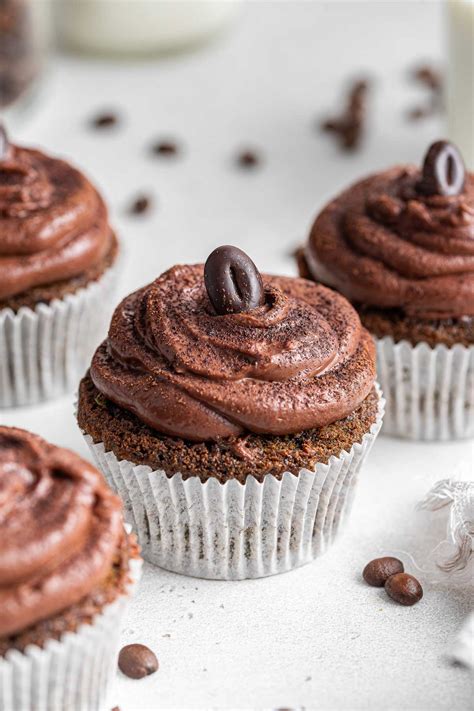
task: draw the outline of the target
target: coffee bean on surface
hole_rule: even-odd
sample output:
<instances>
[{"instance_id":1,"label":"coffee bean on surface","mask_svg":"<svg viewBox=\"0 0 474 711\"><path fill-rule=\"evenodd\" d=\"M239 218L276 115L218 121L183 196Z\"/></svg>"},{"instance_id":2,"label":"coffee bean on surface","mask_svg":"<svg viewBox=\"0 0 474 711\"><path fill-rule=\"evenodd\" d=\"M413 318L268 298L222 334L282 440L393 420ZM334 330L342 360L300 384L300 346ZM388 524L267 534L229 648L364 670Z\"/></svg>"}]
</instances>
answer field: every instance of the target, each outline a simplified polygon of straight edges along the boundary
<instances>
[{"instance_id":1,"label":"coffee bean on surface","mask_svg":"<svg viewBox=\"0 0 474 711\"><path fill-rule=\"evenodd\" d=\"M237 156L236 161L239 167L249 169L255 168L260 164L261 160L260 156L256 152L252 150L242 150Z\"/></svg>"},{"instance_id":2,"label":"coffee bean on surface","mask_svg":"<svg viewBox=\"0 0 474 711\"><path fill-rule=\"evenodd\" d=\"M404 572L404 567L402 562L398 559L394 557L382 557L370 561L365 567L363 571L363 579L370 585L376 587L383 587L388 578L393 575Z\"/></svg>"},{"instance_id":3,"label":"coffee bean on surface","mask_svg":"<svg viewBox=\"0 0 474 711\"><path fill-rule=\"evenodd\" d=\"M139 195L131 204L129 210L130 214L135 215L141 215L145 213L150 211L152 204L152 200L149 196L145 195Z\"/></svg>"},{"instance_id":4,"label":"coffee bean on surface","mask_svg":"<svg viewBox=\"0 0 474 711\"><path fill-rule=\"evenodd\" d=\"M128 677L136 679L140 679L157 671L159 665L157 658L153 651L144 645L140 644L130 644L122 648L119 654L118 665L120 670Z\"/></svg>"},{"instance_id":5,"label":"coffee bean on surface","mask_svg":"<svg viewBox=\"0 0 474 711\"><path fill-rule=\"evenodd\" d=\"M406 573L402 572L393 575L388 578L385 584L385 589L388 595L395 601L404 606L412 606L421 600L423 596L423 590L418 580L414 577Z\"/></svg>"},{"instance_id":6,"label":"coffee bean on surface","mask_svg":"<svg viewBox=\"0 0 474 711\"><path fill-rule=\"evenodd\" d=\"M153 144L151 149L153 154L159 156L168 157L172 157L177 155L179 151L178 145L174 141L166 140L158 141Z\"/></svg>"},{"instance_id":7,"label":"coffee bean on surface","mask_svg":"<svg viewBox=\"0 0 474 711\"><path fill-rule=\"evenodd\" d=\"M97 115L92 119L91 124L93 128L101 129L105 128L109 128L114 126L118 124L119 119L116 113L110 112L104 112Z\"/></svg>"}]
</instances>

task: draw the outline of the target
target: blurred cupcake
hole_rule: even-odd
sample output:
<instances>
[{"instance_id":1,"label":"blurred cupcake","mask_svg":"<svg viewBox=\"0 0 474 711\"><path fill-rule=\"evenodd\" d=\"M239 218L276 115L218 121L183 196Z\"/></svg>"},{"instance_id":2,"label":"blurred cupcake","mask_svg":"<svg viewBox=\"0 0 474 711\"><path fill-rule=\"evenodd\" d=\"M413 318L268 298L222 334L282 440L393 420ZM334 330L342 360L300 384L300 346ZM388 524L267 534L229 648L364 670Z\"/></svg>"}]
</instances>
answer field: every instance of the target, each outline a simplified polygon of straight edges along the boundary
<instances>
[{"instance_id":1,"label":"blurred cupcake","mask_svg":"<svg viewBox=\"0 0 474 711\"><path fill-rule=\"evenodd\" d=\"M386 402L384 433L416 439L450 439L474 436L474 175L465 172L462 158L454 145L439 140L429 148L421 170L412 165L395 167L356 183L326 206L313 225L307 245L299 257L300 273L335 288L349 298L358 311L363 324L375 336L378 359L378 376Z\"/></svg>"},{"instance_id":2,"label":"blurred cupcake","mask_svg":"<svg viewBox=\"0 0 474 711\"><path fill-rule=\"evenodd\" d=\"M0 407L30 404L58 395L76 383L106 327L108 315L104 305L109 299L115 280L115 265L118 249L117 240L109 224L105 205L97 191L82 174L65 162L48 156L38 151L9 144L5 131L0 128Z\"/></svg>"},{"instance_id":3,"label":"blurred cupcake","mask_svg":"<svg viewBox=\"0 0 474 711\"><path fill-rule=\"evenodd\" d=\"M356 475L381 425L381 402L375 386L375 353L371 337L361 326L357 313L342 296L305 280L261 275L247 255L233 247L220 247L212 253L205 265L175 266L152 283L127 297L115 311L107 339L97 350L89 372L80 385L78 420L97 462L110 483L124 500L127 518L137 532L145 559L165 568L198 577L232 579L259 577L288 570L311 560L329 545L350 506Z\"/></svg>"},{"instance_id":4,"label":"blurred cupcake","mask_svg":"<svg viewBox=\"0 0 474 711\"><path fill-rule=\"evenodd\" d=\"M121 618L139 574L140 563L136 541L125 532L120 501L108 488L97 470L70 451L53 446L31 433L19 429L0 427L0 706L3 711L27 711L31 709L98 709L103 707L110 681L115 673Z\"/></svg>"}]
</instances>

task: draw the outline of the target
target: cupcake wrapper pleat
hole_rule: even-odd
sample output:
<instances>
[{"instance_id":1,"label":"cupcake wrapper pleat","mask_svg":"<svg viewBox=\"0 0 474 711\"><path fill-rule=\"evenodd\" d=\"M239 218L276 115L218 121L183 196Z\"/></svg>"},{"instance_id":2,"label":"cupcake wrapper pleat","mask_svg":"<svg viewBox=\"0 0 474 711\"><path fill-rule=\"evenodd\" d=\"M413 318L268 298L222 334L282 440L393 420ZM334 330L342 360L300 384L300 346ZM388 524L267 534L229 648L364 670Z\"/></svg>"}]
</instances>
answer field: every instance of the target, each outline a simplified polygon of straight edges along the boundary
<instances>
[{"instance_id":1,"label":"cupcake wrapper pleat","mask_svg":"<svg viewBox=\"0 0 474 711\"><path fill-rule=\"evenodd\" d=\"M24 652L10 650L0 661L0 711L97 711L104 708L110 686L116 673L122 619L128 602L138 583L142 561L133 559L130 563L131 582L125 594L106 607L89 625L84 624L74 632L65 633L60 640L48 640L42 648L31 644Z\"/></svg>"},{"instance_id":2,"label":"cupcake wrapper pleat","mask_svg":"<svg viewBox=\"0 0 474 711\"><path fill-rule=\"evenodd\" d=\"M56 397L69 390L73 390L90 363L91 356L101 337L105 333L109 319L111 302L117 279L117 266L115 265L106 271L100 279L75 293L47 304L38 304L35 309L21 308L16 314L10 309L0 310L0 408L33 404Z\"/></svg>"},{"instance_id":3,"label":"cupcake wrapper pleat","mask_svg":"<svg viewBox=\"0 0 474 711\"><path fill-rule=\"evenodd\" d=\"M111 486L123 499L126 518L138 536L144 558L153 564L178 573L204 578L229 580L261 577L283 572L307 563L325 551L334 539L350 510L358 473L380 429L384 403L381 397L377 420L361 441L324 464L318 464L313 472L302 468L296 476L286 471L280 480L271 474L265 475L262 482L248 475L245 485L234 479L223 484L212 478L203 483L197 475L183 480L181 473L167 477L166 472L124 460L120 461L100 443L95 444L90 436L84 435L96 461Z\"/></svg>"},{"instance_id":4,"label":"cupcake wrapper pleat","mask_svg":"<svg viewBox=\"0 0 474 711\"><path fill-rule=\"evenodd\" d=\"M474 346L468 347L457 345L450 348L444 345L437 345L434 349L424 342L414 346L405 341L397 343L390 337L376 339L378 376L386 402L386 408L382 433L390 435L419 440L450 440L474 436Z\"/></svg>"}]
</instances>

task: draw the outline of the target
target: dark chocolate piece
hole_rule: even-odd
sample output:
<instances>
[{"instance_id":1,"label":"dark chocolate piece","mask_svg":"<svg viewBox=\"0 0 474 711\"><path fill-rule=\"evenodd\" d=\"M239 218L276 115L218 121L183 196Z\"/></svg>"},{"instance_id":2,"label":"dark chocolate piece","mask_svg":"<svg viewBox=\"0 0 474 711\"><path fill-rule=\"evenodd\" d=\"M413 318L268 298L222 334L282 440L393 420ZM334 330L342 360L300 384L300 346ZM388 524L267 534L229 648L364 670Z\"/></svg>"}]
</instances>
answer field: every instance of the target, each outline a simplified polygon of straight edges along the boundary
<instances>
[{"instance_id":1,"label":"dark chocolate piece","mask_svg":"<svg viewBox=\"0 0 474 711\"><path fill-rule=\"evenodd\" d=\"M431 145L426 154L423 165L422 174L422 178L417 187L419 192L428 195L452 196L458 195L463 191L465 183L465 169L463 160L459 151L455 145L445 140L435 142Z\"/></svg>"},{"instance_id":2,"label":"dark chocolate piece","mask_svg":"<svg viewBox=\"0 0 474 711\"><path fill-rule=\"evenodd\" d=\"M221 315L249 311L263 304L265 299L262 278L252 260L240 249L230 246L223 246L214 250L208 258L205 265L204 274L205 284L209 298L217 314Z\"/></svg>"}]
</instances>

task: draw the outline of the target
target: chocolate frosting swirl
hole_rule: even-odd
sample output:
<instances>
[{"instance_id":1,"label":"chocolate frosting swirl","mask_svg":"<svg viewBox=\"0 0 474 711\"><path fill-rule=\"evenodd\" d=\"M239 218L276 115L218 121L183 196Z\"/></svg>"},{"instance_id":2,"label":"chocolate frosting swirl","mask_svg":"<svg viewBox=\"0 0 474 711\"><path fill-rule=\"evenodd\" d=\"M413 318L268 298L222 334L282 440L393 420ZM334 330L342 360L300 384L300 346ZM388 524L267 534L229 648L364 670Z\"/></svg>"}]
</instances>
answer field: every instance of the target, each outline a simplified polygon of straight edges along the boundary
<instances>
[{"instance_id":1,"label":"chocolate frosting swirl","mask_svg":"<svg viewBox=\"0 0 474 711\"><path fill-rule=\"evenodd\" d=\"M407 314L425 318L448 318L474 314L474 175L467 174L463 193L453 196L420 194L417 188L422 175L415 166L393 168L355 184L326 206L314 223L305 254L313 278L339 290L352 301L383 308L398 307Z\"/></svg>"},{"instance_id":2,"label":"chocolate frosting swirl","mask_svg":"<svg viewBox=\"0 0 474 711\"><path fill-rule=\"evenodd\" d=\"M78 276L97 264L107 255L113 245L114 235L108 223L107 211L103 201L97 191L83 175L64 161L49 157L38 151L9 145L0 162L0 299L14 296L36 286L43 286Z\"/></svg>"},{"instance_id":3,"label":"chocolate frosting swirl","mask_svg":"<svg viewBox=\"0 0 474 711\"><path fill-rule=\"evenodd\" d=\"M0 427L0 636L11 635L55 614L79 601L101 583L111 570L113 559L124 532L120 501L110 491L97 470L70 451L50 445L37 436L20 429Z\"/></svg>"},{"instance_id":4,"label":"chocolate frosting swirl","mask_svg":"<svg viewBox=\"0 0 474 711\"><path fill-rule=\"evenodd\" d=\"M325 288L302 279L264 276L265 304L247 312L217 315L211 306L204 284L202 265L174 267L148 286L128 296L115 310L107 341L96 351L91 368L92 380L101 393L161 433L194 441L218 440L248 432L282 435L322 426L346 416L358 406L373 387L375 375L374 350L370 336L362 327L355 311L343 297Z\"/></svg>"}]
</instances>

